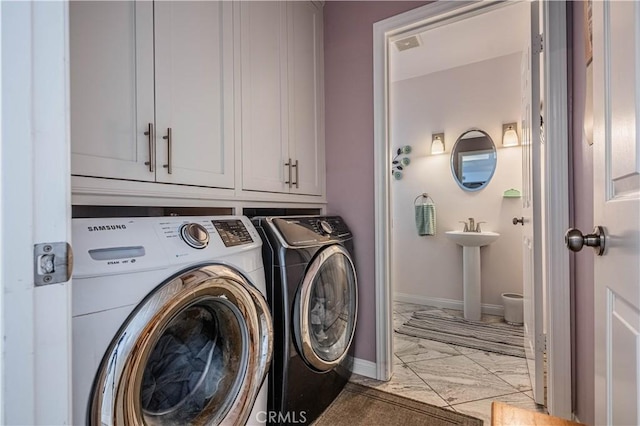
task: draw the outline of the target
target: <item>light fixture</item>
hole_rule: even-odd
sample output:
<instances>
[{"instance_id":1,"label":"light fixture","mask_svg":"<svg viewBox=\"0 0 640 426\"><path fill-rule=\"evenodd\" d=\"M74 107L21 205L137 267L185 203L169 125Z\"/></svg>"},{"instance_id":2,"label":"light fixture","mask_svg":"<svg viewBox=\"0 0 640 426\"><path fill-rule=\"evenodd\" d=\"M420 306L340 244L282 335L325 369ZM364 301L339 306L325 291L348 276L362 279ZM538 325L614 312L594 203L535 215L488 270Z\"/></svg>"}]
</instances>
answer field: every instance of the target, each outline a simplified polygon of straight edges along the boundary
<instances>
[{"instance_id":1,"label":"light fixture","mask_svg":"<svg viewBox=\"0 0 640 426\"><path fill-rule=\"evenodd\" d=\"M519 142L517 131L517 123L509 123L507 124L503 124L503 136L502 143L503 147L518 146Z\"/></svg>"},{"instance_id":2,"label":"light fixture","mask_svg":"<svg viewBox=\"0 0 640 426\"><path fill-rule=\"evenodd\" d=\"M432 135L431 155L432 154L441 154L445 152L445 150L444 133L437 133Z\"/></svg>"}]
</instances>

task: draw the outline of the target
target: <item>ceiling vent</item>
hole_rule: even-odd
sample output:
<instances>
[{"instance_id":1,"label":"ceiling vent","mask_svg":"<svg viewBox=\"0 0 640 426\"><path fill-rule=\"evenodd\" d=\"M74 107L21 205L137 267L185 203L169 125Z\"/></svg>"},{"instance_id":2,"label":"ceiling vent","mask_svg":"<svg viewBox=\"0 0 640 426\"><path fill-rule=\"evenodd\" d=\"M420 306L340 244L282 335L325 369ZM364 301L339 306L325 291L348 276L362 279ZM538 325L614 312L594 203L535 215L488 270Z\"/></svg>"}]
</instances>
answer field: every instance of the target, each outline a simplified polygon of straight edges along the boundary
<instances>
[{"instance_id":1,"label":"ceiling vent","mask_svg":"<svg viewBox=\"0 0 640 426\"><path fill-rule=\"evenodd\" d=\"M398 40L394 42L398 50L398 51L402 51L417 47L419 47L421 44L419 37L420 36L414 35L416 36L412 36L402 39Z\"/></svg>"}]
</instances>

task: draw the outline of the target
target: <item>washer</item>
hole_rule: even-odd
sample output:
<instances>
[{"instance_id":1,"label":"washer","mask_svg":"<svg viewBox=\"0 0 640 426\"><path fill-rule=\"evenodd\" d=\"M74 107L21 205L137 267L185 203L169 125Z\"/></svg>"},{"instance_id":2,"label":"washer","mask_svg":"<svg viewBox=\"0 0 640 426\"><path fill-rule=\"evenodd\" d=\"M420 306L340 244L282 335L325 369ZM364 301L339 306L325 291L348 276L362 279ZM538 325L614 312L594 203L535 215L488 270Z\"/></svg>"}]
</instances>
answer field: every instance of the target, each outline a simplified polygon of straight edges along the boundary
<instances>
[{"instance_id":1,"label":"washer","mask_svg":"<svg viewBox=\"0 0 640 426\"><path fill-rule=\"evenodd\" d=\"M272 323L268 305L265 299L265 282L260 237L247 217L224 216L220 217L193 217L73 219L72 232L75 262L72 288L73 372L73 423L95 425L216 424L259 424L266 408L266 378L272 353Z\"/></svg>"},{"instance_id":2,"label":"washer","mask_svg":"<svg viewBox=\"0 0 640 426\"><path fill-rule=\"evenodd\" d=\"M350 377L353 365L352 343L357 317L357 281L353 258L353 236L345 223L339 216L305 216L301 217L272 217L254 218L253 223L263 239L263 257L266 269L267 295L274 320L274 357L270 371L268 416L269 424L310 423L322 413L340 392Z\"/></svg>"}]
</instances>

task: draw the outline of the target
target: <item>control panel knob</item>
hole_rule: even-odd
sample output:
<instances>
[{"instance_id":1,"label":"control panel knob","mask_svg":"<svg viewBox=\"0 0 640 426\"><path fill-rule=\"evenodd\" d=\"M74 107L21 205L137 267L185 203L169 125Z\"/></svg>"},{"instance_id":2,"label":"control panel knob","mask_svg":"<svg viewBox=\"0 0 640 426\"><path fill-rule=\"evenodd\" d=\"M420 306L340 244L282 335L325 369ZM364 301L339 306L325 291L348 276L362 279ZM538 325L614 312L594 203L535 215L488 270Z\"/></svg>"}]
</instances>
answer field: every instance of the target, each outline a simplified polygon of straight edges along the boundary
<instances>
[{"instance_id":1,"label":"control panel knob","mask_svg":"<svg viewBox=\"0 0 640 426\"><path fill-rule=\"evenodd\" d=\"M183 241L191 247L197 249L203 249L208 246L209 240L209 234L205 227L197 223L189 223L181 226L180 230L180 234Z\"/></svg>"},{"instance_id":2,"label":"control panel knob","mask_svg":"<svg viewBox=\"0 0 640 426\"><path fill-rule=\"evenodd\" d=\"M332 234L334 231L333 227L328 222L324 220L320 220L319 223L321 230L327 234Z\"/></svg>"}]
</instances>

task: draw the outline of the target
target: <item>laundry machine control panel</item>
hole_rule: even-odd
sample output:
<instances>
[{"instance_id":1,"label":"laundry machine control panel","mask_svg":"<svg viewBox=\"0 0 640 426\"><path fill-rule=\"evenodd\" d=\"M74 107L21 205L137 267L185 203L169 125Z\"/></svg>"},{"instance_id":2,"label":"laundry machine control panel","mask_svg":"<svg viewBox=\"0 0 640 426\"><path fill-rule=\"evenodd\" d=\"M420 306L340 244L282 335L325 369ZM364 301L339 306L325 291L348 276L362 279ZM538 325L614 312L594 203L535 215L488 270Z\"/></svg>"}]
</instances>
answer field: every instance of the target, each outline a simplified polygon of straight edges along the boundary
<instances>
[{"instance_id":1,"label":"laundry machine control panel","mask_svg":"<svg viewBox=\"0 0 640 426\"><path fill-rule=\"evenodd\" d=\"M230 247L252 243L253 240L246 226L241 220L215 220L213 224L226 247Z\"/></svg>"},{"instance_id":2,"label":"laundry machine control panel","mask_svg":"<svg viewBox=\"0 0 640 426\"><path fill-rule=\"evenodd\" d=\"M338 241L344 241L352 238L352 234L342 218L338 216L302 216L298 217L273 217L265 219L269 223L285 245L291 247L304 247L312 245L332 243Z\"/></svg>"},{"instance_id":3,"label":"laundry machine control panel","mask_svg":"<svg viewBox=\"0 0 640 426\"><path fill-rule=\"evenodd\" d=\"M121 274L167 268L172 265L206 262L214 258L224 258L228 263L241 264L244 270L252 271L260 267L262 241L248 218L241 216L193 216L189 217L106 218L84 219L73 219L74 277ZM256 256L247 256L248 251Z\"/></svg>"},{"instance_id":4,"label":"laundry machine control panel","mask_svg":"<svg viewBox=\"0 0 640 426\"><path fill-rule=\"evenodd\" d=\"M326 235L335 238L343 239L353 237L349 229L340 216L327 216L319 218L302 220L305 223L313 229L317 233L321 235Z\"/></svg>"}]
</instances>

